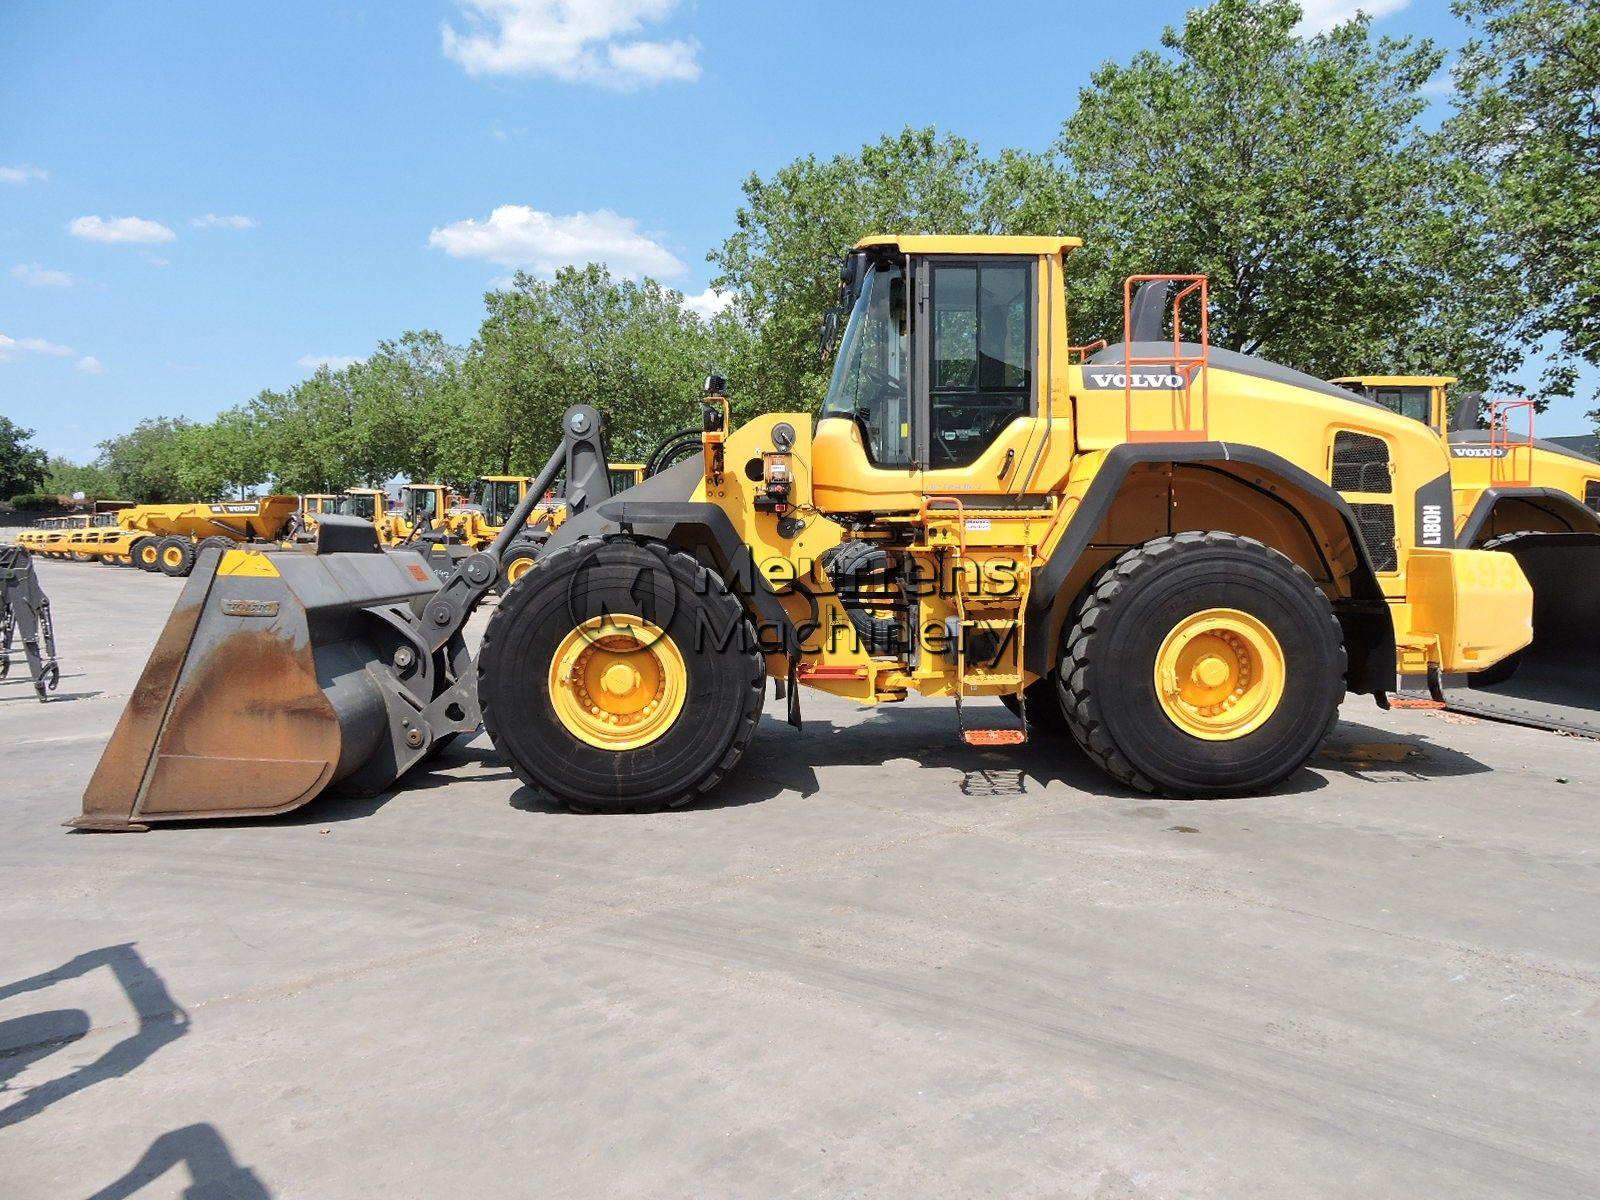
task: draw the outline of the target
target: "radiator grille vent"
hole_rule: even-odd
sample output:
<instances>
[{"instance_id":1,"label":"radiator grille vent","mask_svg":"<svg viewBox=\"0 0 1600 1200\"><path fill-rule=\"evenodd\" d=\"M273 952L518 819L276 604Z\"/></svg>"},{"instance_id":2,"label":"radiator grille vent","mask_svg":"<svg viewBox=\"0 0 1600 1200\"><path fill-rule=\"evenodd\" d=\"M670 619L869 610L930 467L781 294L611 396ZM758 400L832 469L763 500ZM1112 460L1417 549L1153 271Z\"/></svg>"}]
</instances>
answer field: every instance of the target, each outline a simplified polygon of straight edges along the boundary
<instances>
[{"instance_id":1,"label":"radiator grille vent","mask_svg":"<svg viewBox=\"0 0 1600 1200\"><path fill-rule=\"evenodd\" d=\"M1587 481L1585 488L1585 504L1592 510L1600 513L1600 481Z\"/></svg>"},{"instance_id":2,"label":"radiator grille vent","mask_svg":"<svg viewBox=\"0 0 1600 1200\"><path fill-rule=\"evenodd\" d=\"M1388 443L1379 437L1347 431L1338 431L1334 439L1332 485L1336 491L1388 494L1392 489Z\"/></svg>"},{"instance_id":3,"label":"radiator grille vent","mask_svg":"<svg viewBox=\"0 0 1600 1200\"><path fill-rule=\"evenodd\" d=\"M1376 571L1392 571L1398 568L1398 552L1396 542L1394 510L1392 506L1383 504L1355 504L1351 506Z\"/></svg>"}]
</instances>

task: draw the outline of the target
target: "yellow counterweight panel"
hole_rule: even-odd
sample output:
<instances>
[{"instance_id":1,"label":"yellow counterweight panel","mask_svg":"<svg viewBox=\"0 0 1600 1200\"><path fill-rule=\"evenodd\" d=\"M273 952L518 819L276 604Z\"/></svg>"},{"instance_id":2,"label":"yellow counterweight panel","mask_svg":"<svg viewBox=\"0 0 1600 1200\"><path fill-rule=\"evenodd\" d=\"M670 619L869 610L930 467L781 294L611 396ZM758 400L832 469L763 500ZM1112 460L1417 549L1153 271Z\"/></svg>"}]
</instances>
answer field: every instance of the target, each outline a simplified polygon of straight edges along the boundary
<instances>
[{"instance_id":1,"label":"yellow counterweight panel","mask_svg":"<svg viewBox=\"0 0 1600 1200\"><path fill-rule=\"evenodd\" d=\"M1487 551L1416 549L1407 556L1406 599L1395 611L1401 674L1424 674L1431 663L1450 673L1472 673L1488 667L1532 642L1532 589L1516 560L1508 554Z\"/></svg>"}]
</instances>

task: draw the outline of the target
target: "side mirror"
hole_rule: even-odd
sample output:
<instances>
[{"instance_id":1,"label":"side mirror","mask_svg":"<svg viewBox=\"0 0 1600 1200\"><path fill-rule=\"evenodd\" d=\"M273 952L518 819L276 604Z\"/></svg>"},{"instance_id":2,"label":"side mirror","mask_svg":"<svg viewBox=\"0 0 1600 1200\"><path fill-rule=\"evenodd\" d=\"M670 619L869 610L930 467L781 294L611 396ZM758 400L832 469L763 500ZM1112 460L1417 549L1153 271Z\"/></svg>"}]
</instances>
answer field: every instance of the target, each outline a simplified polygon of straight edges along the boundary
<instances>
[{"instance_id":1,"label":"side mirror","mask_svg":"<svg viewBox=\"0 0 1600 1200\"><path fill-rule=\"evenodd\" d=\"M828 360L836 344L842 317L849 311L841 306L832 306L824 311L818 342L819 357L824 363Z\"/></svg>"}]
</instances>

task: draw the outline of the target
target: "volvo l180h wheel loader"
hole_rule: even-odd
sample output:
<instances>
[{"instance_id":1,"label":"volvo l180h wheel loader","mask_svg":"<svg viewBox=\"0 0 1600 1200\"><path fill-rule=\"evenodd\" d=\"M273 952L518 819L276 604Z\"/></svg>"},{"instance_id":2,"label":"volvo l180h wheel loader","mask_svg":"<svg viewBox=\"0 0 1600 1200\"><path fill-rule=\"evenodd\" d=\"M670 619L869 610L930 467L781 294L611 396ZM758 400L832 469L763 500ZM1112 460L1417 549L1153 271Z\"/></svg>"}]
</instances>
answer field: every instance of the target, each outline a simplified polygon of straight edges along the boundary
<instances>
[{"instance_id":1,"label":"volvo l180h wheel loader","mask_svg":"<svg viewBox=\"0 0 1600 1200\"><path fill-rule=\"evenodd\" d=\"M802 686L877 705L918 693L950 700L954 727L972 745L1015 745L1037 736L1073 736L1119 785L1177 796L1217 796L1269 788L1305 765L1330 728L1347 691L1384 699L1399 675L1483 671L1530 640L1531 592L1510 555L1453 548L1449 460L1429 430L1343 388L1207 343L1205 280L1130 279L1121 343L1080 348L1070 336L1063 271L1075 238L871 237L847 254L841 282L843 325L830 389L819 413L768 414L732 429L720 387L709 388L698 454L611 498L594 401L568 411L561 445L491 547L464 558L442 585L415 552L381 553L369 525L325 517L315 553L205 552L89 785L79 826L128 829L164 819L283 812L334 786L382 790L447 738L485 725L498 750L527 783L577 808L627 811L690 804L733 770L755 734L768 678L799 722ZM496 608L475 664L467 661L461 627L499 577L499 558L563 468L569 515ZM966 700L1009 696L1017 714L1005 726L975 725ZM1350 463L1372 468L1351 488Z\"/></svg>"}]
</instances>

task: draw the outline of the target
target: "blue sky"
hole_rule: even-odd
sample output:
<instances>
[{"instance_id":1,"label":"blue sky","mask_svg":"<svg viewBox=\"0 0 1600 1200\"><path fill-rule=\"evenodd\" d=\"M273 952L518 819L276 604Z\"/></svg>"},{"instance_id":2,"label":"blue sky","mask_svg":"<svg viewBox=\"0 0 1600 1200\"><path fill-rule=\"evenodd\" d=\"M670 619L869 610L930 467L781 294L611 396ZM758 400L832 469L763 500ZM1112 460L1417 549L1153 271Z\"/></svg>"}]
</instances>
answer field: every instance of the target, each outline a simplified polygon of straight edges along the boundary
<instances>
[{"instance_id":1,"label":"blue sky","mask_svg":"<svg viewBox=\"0 0 1600 1200\"><path fill-rule=\"evenodd\" d=\"M1094 66L1150 46L1185 6L1141 0L1118 3L815 0L803 5L720 0L394 0L381 4L7 0L0 8L0 412L37 431L39 445L80 460L145 415L205 416L306 375L318 361L365 355L378 339L425 326L466 342L479 324L483 290L521 264L548 274L559 263L601 257L622 273L648 272L691 295L702 293L712 273L704 256L728 234L746 174L767 173L800 154L844 151L908 123L958 131L989 148L1047 146ZM1380 31L1461 41L1445 0L1368 0ZM1587 432L1583 403L1566 404L1541 420L1541 433ZM1355 8L1344 0L1313 0L1320 19Z\"/></svg>"}]
</instances>

